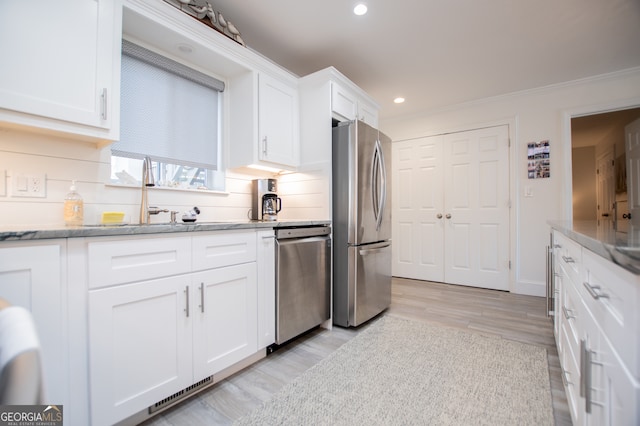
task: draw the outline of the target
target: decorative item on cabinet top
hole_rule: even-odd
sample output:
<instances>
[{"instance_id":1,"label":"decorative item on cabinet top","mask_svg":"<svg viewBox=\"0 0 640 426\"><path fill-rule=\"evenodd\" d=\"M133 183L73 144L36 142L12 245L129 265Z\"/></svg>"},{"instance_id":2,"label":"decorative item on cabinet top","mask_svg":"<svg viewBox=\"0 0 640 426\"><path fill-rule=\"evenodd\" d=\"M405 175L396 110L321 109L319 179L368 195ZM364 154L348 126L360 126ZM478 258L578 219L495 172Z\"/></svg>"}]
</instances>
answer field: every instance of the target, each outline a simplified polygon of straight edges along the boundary
<instances>
[{"instance_id":1,"label":"decorative item on cabinet top","mask_svg":"<svg viewBox=\"0 0 640 426\"><path fill-rule=\"evenodd\" d=\"M245 47L245 42L241 37L240 33L231 21L227 20L220 11L215 11L211 3L204 0L163 0L167 3L177 8L228 37Z\"/></svg>"}]
</instances>

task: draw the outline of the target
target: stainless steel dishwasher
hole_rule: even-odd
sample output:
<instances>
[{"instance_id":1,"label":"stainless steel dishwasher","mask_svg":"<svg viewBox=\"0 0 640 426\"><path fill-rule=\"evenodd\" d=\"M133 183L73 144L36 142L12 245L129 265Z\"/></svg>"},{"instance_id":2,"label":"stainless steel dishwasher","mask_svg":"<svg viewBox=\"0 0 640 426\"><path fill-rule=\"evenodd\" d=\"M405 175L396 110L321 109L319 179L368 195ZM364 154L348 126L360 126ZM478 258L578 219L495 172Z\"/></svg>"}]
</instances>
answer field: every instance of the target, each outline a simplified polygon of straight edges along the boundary
<instances>
[{"instance_id":1,"label":"stainless steel dishwasher","mask_svg":"<svg viewBox=\"0 0 640 426\"><path fill-rule=\"evenodd\" d=\"M329 226L276 228L276 344L281 344L330 319L331 275L331 239Z\"/></svg>"}]
</instances>

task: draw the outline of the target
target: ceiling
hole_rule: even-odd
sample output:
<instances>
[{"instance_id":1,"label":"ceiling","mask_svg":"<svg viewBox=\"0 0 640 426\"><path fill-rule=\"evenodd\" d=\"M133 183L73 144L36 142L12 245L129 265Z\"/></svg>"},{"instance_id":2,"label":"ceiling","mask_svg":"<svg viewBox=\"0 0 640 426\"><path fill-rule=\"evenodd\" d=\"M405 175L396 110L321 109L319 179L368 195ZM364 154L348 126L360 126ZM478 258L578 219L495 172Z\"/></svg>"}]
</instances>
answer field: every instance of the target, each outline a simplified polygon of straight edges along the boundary
<instances>
[{"instance_id":1,"label":"ceiling","mask_svg":"<svg viewBox=\"0 0 640 426\"><path fill-rule=\"evenodd\" d=\"M381 105L380 120L410 115L469 101L549 85L640 66L640 0L539 0L534 2L505 0L365 0L370 11L362 17L351 13L356 0L212 0L213 7L238 28L247 46L300 76L331 66L335 67L371 95ZM405 104L395 105L393 99L399 96L407 98Z\"/></svg>"}]
</instances>

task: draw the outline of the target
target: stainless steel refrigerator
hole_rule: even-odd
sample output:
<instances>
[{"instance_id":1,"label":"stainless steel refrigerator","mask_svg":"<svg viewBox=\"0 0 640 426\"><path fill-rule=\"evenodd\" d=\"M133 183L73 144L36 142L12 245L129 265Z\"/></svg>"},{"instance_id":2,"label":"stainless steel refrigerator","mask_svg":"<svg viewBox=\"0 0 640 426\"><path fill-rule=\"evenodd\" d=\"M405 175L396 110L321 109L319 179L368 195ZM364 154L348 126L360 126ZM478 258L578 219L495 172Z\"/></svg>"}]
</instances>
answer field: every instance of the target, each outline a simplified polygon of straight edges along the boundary
<instances>
[{"instance_id":1,"label":"stainless steel refrigerator","mask_svg":"<svg viewBox=\"0 0 640 426\"><path fill-rule=\"evenodd\" d=\"M355 120L338 124L333 130L332 146L333 174L332 184L333 200L333 323L340 326L357 326L377 315L388 307L391 301L391 143L387 136L363 122Z\"/></svg>"}]
</instances>

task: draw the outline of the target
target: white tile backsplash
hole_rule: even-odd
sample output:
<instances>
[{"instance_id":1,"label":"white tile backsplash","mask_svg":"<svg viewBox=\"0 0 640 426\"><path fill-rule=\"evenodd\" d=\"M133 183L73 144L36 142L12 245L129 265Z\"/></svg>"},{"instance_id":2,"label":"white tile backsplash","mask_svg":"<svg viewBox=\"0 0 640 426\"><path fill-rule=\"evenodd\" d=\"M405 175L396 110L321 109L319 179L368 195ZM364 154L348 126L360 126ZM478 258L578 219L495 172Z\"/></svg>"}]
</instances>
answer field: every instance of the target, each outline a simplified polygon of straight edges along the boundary
<instances>
[{"instance_id":1,"label":"white tile backsplash","mask_svg":"<svg viewBox=\"0 0 640 426\"><path fill-rule=\"evenodd\" d=\"M0 198L0 227L41 225L39 226L63 226L63 203L72 180L76 180L77 189L84 201L85 215L85 224L97 223L102 211L123 211L133 224L138 222L141 191L137 188L107 185L110 173L110 147L99 148L94 143L68 140L58 136L27 132L0 127L0 170L6 170L7 189L16 174L43 173L47 175L47 190L45 198L18 198L8 195ZM154 188L149 189L149 204L181 212L197 206L201 209L200 221L231 220L247 220L251 206L251 180L258 177L228 170L225 193L203 193L160 189ZM279 182L279 194L282 199L283 209L278 216L282 219L330 219L329 188L330 182L327 173L331 168L275 176ZM152 222L168 222L169 214L152 215Z\"/></svg>"}]
</instances>

